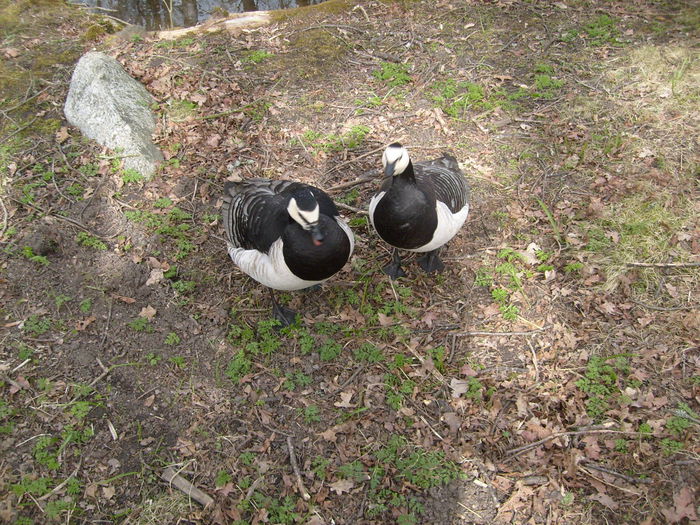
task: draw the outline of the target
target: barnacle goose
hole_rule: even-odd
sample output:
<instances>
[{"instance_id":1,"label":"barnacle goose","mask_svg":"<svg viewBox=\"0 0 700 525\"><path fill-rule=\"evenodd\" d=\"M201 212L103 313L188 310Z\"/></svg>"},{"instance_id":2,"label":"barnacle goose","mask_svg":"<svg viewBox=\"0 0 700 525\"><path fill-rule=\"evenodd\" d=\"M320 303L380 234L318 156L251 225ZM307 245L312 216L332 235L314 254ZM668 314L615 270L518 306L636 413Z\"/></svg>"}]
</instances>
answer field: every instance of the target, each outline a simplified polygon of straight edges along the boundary
<instances>
[{"instance_id":1,"label":"barnacle goose","mask_svg":"<svg viewBox=\"0 0 700 525\"><path fill-rule=\"evenodd\" d=\"M272 290L297 290L311 287L324 281L340 270L349 259L354 247L354 237L349 227L341 218L335 205L329 196L318 188L298 182L257 178L225 183L222 211L228 251L233 262L245 273L270 289L273 306L273 315L285 326L294 323L296 312L277 304Z\"/></svg>"},{"instance_id":2,"label":"barnacle goose","mask_svg":"<svg viewBox=\"0 0 700 525\"><path fill-rule=\"evenodd\" d=\"M398 249L428 253L417 260L426 272L441 271L445 268L438 255L439 249L454 237L466 220L469 209L469 188L456 159L448 153L434 160L412 163L407 150L400 143L392 143L385 149L382 159L385 175L390 177L370 201L369 214L372 225L383 240L394 247L391 262L382 270L393 279L404 276Z\"/></svg>"}]
</instances>

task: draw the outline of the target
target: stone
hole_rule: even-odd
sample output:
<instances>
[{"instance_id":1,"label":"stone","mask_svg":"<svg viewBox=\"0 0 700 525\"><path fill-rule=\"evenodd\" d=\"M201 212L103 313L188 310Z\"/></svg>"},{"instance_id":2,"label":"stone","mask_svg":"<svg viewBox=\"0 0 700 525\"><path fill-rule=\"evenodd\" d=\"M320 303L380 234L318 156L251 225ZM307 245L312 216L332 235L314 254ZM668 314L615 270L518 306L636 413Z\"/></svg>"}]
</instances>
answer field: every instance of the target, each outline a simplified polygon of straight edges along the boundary
<instances>
[{"instance_id":1,"label":"stone","mask_svg":"<svg viewBox=\"0 0 700 525\"><path fill-rule=\"evenodd\" d=\"M86 136L124 156L124 169L132 169L149 178L153 175L163 156L152 140L157 120L149 107L155 101L144 86L128 75L120 64L113 58L101 52L89 52L81 57L73 73L64 109L65 116L70 124L77 127Z\"/></svg>"}]
</instances>

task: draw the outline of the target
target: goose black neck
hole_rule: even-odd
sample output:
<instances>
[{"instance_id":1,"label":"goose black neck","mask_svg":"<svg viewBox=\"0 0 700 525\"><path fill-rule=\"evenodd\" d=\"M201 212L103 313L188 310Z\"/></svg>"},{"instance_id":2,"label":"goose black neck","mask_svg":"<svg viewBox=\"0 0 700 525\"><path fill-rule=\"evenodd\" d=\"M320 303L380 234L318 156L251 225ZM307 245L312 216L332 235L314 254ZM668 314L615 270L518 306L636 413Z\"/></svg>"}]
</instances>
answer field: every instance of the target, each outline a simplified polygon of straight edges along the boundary
<instances>
[{"instance_id":1,"label":"goose black neck","mask_svg":"<svg viewBox=\"0 0 700 525\"><path fill-rule=\"evenodd\" d=\"M415 184L416 180L413 166L412 161L409 160L408 164L403 172L395 176L397 181L406 182L410 183Z\"/></svg>"}]
</instances>

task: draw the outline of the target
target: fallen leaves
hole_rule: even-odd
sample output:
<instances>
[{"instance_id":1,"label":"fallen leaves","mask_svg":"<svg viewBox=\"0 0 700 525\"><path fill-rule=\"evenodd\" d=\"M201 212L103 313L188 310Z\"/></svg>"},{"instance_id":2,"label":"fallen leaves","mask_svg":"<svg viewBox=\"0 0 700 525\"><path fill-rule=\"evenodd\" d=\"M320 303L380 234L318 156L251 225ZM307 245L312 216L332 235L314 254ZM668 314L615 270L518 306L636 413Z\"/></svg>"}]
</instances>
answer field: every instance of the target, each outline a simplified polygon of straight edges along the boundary
<instances>
[{"instance_id":1,"label":"fallen leaves","mask_svg":"<svg viewBox=\"0 0 700 525\"><path fill-rule=\"evenodd\" d=\"M696 507L693 492L689 487L686 486L681 488L678 492L674 492L673 497L673 507L667 508L661 511L668 521L670 523L678 523L683 519L687 518L693 522L698 520L695 507Z\"/></svg>"}]
</instances>

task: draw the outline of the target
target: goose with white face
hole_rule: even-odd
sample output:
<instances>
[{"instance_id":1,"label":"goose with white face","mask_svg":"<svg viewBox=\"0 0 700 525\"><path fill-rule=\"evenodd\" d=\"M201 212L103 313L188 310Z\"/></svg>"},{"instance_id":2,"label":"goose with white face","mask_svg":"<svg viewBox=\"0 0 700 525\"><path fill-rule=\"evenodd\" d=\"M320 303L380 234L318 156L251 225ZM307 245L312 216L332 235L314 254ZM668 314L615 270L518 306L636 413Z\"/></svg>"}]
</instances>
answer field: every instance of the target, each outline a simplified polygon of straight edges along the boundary
<instances>
[{"instance_id":1,"label":"goose with white face","mask_svg":"<svg viewBox=\"0 0 700 525\"><path fill-rule=\"evenodd\" d=\"M320 230L319 225L320 208L313 195L309 192L310 200L298 195L291 198L288 205L287 210L291 218L301 226L305 230L310 232L314 245L319 246L323 243L324 236Z\"/></svg>"},{"instance_id":2,"label":"goose with white face","mask_svg":"<svg viewBox=\"0 0 700 525\"><path fill-rule=\"evenodd\" d=\"M400 175L405 171L408 166L410 159L408 152L405 147L397 143L395 143L388 146L383 153L382 160L385 175L390 176Z\"/></svg>"}]
</instances>

